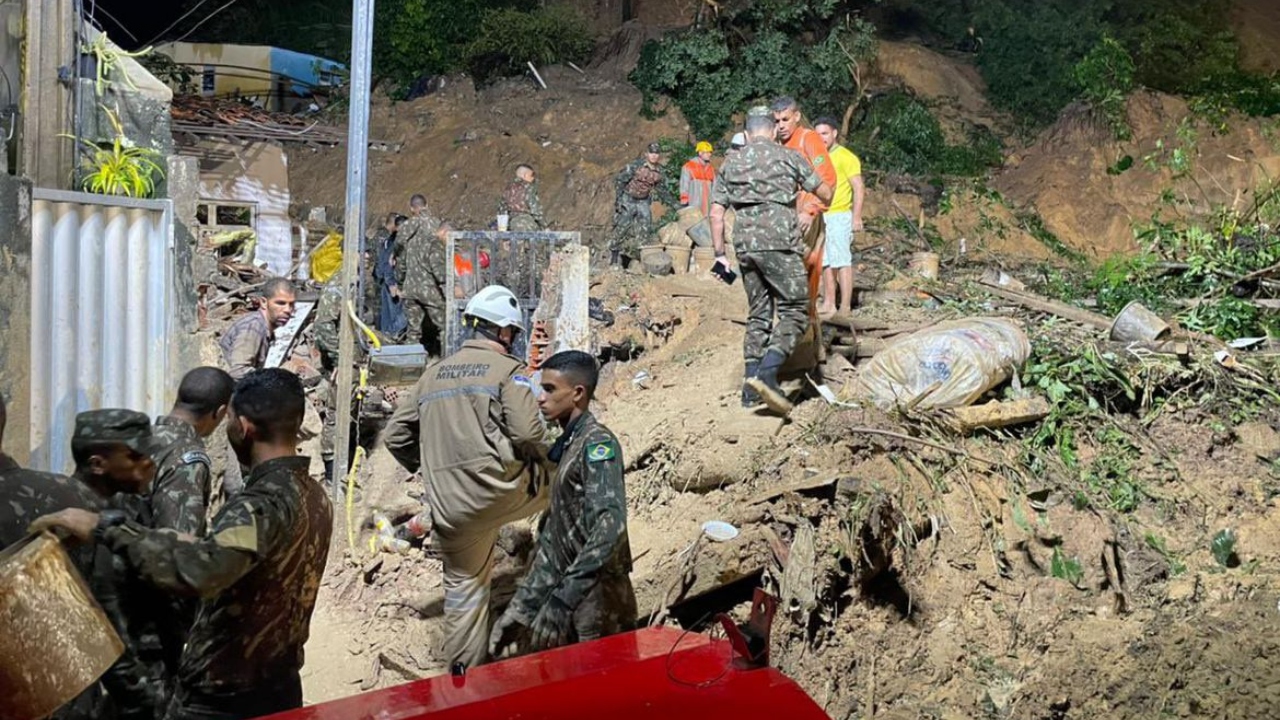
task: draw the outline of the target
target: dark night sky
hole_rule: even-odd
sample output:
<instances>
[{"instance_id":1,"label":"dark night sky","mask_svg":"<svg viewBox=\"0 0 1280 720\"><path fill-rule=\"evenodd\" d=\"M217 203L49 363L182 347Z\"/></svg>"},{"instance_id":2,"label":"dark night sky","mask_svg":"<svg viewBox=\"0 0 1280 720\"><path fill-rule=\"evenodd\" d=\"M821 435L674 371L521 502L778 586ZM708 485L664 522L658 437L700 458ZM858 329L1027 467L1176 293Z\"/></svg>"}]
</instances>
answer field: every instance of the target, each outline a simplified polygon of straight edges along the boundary
<instances>
[{"instance_id":1,"label":"dark night sky","mask_svg":"<svg viewBox=\"0 0 1280 720\"><path fill-rule=\"evenodd\" d=\"M135 48L140 44L150 41L173 22L181 17L193 6L193 2L173 0L83 0L86 15L92 16L114 41L127 48ZM227 0L208 0L169 33L169 37L177 37L223 5ZM248 3L254 0L238 0Z\"/></svg>"}]
</instances>

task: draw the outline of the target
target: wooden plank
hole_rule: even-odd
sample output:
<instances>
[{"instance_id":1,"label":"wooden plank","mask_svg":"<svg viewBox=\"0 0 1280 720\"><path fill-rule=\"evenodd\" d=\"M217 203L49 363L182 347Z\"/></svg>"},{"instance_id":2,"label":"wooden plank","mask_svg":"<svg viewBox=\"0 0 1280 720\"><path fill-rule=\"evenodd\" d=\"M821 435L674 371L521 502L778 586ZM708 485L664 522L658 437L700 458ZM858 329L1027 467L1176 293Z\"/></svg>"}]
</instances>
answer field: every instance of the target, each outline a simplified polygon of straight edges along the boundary
<instances>
[{"instance_id":1,"label":"wooden plank","mask_svg":"<svg viewBox=\"0 0 1280 720\"><path fill-rule=\"evenodd\" d=\"M1109 328L1112 322L1110 318L1063 303L1027 293L1020 293L989 285L979 281L985 291L991 294L1018 304L1026 308L1058 316L1066 319L1104 329Z\"/></svg>"},{"instance_id":2,"label":"wooden plank","mask_svg":"<svg viewBox=\"0 0 1280 720\"><path fill-rule=\"evenodd\" d=\"M1036 397L1006 401L994 401L981 405L953 408L945 411L947 424L958 432L967 433L982 428L992 429L1038 421L1049 415L1050 407L1044 397Z\"/></svg>"}]
</instances>

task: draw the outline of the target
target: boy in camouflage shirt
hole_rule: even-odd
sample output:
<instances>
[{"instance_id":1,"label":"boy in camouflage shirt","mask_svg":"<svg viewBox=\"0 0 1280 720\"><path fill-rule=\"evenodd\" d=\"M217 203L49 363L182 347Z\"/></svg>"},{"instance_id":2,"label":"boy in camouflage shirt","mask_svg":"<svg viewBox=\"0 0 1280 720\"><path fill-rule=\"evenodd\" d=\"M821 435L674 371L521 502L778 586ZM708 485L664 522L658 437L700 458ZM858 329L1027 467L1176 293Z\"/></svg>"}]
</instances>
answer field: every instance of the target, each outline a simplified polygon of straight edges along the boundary
<instances>
[{"instance_id":1,"label":"boy in camouflage shirt","mask_svg":"<svg viewBox=\"0 0 1280 720\"><path fill-rule=\"evenodd\" d=\"M546 420L560 423L564 431L547 456L559 465L546 524L539 534L537 552L532 567L490 635L490 654L497 658L525 628L529 629L532 649L539 650L602 637L632 629L637 615L636 601L629 574L633 566L626 523L626 500L621 449L616 437L591 414L589 407L598 379L598 368L593 357L580 351L564 351L550 357L543 367L539 405Z\"/></svg>"}]
</instances>

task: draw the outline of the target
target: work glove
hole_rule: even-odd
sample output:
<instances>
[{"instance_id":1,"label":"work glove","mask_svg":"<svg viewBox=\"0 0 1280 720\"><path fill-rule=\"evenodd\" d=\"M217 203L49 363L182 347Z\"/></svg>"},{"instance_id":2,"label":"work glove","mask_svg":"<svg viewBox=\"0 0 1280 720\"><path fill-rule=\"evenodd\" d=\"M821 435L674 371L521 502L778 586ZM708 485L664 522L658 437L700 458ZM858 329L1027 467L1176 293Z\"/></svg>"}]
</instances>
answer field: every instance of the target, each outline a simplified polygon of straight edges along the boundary
<instances>
[{"instance_id":1,"label":"work glove","mask_svg":"<svg viewBox=\"0 0 1280 720\"><path fill-rule=\"evenodd\" d=\"M531 627L531 645L533 650L544 650L560 646L568 643L570 628L572 620L572 610L554 595L551 595L538 614Z\"/></svg>"},{"instance_id":2,"label":"work glove","mask_svg":"<svg viewBox=\"0 0 1280 720\"><path fill-rule=\"evenodd\" d=\"M497 659L507 656L516 644L521 632L526 630L525 624L509 606L494 626L490 635L488 649L491 657Z\"/></svg>"}]
</instances>

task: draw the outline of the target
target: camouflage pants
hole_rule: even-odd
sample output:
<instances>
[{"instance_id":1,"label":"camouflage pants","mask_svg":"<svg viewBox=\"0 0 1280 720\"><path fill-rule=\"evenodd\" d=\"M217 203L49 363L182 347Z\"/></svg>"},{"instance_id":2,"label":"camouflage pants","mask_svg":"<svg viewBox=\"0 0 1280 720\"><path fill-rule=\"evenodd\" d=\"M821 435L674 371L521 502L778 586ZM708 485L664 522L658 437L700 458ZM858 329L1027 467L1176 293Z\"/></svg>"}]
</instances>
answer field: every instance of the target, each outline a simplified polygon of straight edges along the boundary
<instances>
[{"instance_id":1,"label":"camouflage pants","mask_svg":"<svg viewBox=\"0 0 1280 720\"><path fill-rule=\"evenodd\" d=\"M610 242L610 251L619 251L630 258L639 258L639 247L650 242L653 233L651 199L635 199L624 194L616 201L613 223L613 232Z\"/></svg>"},{"instance_id":2,"label":"camouflage pants","mask_svg":"<svg viewBox=\"0 0 1280 720\"><path fill-rule=\"evenodd\" d=\"M536 220L530 215L526 213L519 213L510 215L508 226L509 231L520 232L536 232L541 230Z\"/></svg>"},{"instance_id":3,"label":"camouflage pants","mask_svg":"<svg viewBox=\"0 0 1280 720\"><path fill-rule=\"evenodd\" d=\"M406 336L406 344L423 344L429 353L438 356L445 331L444 318L444 307L434 300L426 300L419 296L406 296L401 298L407 323ZM426 326L429 320L430 329Z\"/></svg>"},{"instance_id":4,"label":"camouflage pants","mask_svg":"<svg viewBox=\"0 0 1280 720\"><path fill-rule=\"evenodd\" d=\"M320 394L323 404L322 410L323 418L320 440L321 457L325 460L331 460L335 454L336 423L337 411L336 391L337 385L334 372L326 369L325 386Z\"/></svg>"},{"instance_id":5,"label":"camouflage pants","mask_svg":"<svg viewBox=\"0 0 1280 720\"><path fill-rule=\"evenodd\" d=\"M806 271L801 254L795 250L743 252L738 257L744 287L748 298L749 312L744 343L744 358L748 361L759 361L770 350L777 350L788 357L808 327L807 307L809 302Z\"/></svg>"}]
</instances>

